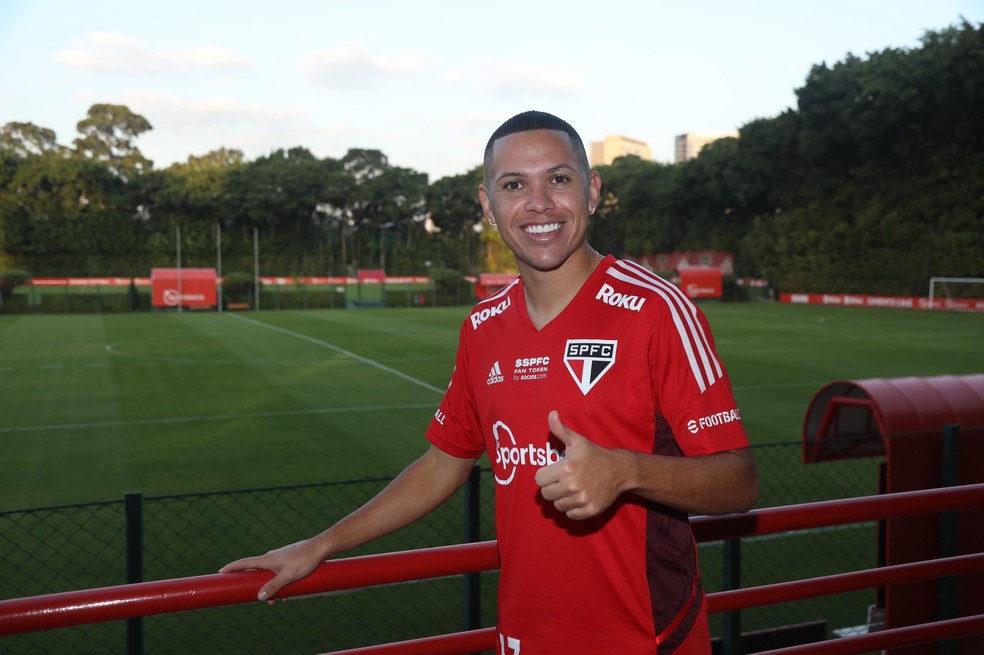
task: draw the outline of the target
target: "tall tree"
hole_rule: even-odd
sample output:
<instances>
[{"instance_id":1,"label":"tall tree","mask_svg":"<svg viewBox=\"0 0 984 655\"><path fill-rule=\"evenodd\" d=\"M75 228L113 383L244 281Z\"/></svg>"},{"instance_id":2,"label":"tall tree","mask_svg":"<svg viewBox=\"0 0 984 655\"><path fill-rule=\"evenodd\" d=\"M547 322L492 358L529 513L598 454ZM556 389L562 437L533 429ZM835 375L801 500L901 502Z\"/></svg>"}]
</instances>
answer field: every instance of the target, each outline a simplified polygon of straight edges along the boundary
<instances>
[{"instance_id":1,"label":"tall tree","mask_svg":"<svg viewBox=\"0 0 984 655\"><path fill-rule=\"evenodd\" d=\"M482 210L478 197L478 188L483 178L483 168L479 166L463 174L441 178L430 185L427 191L427 203L433 225L438 231L438 239L448 245L448 254L440 264L446 267L469 273L478 272L478 254L479 236L485 228Z\"/></svg>"},{"instance_id":2,"label":"tall tree","mask_svg":"<svg viewBox=\"0 0 984 655\"><path fill-rule=\"evenodd\" d=\"M75 151L80 156L106 163L110 170L127 180L151 170L152 162L142 155L135 142L140 135L153 129L150 122L124 105L96 104L90 107L86 117L76 125L80 136L74 140Z\"/></svg>"},{"instance_id":3,"label":"tall tree","mask_svg":"<svg viewBox=\"0 0 984 655\"><path fill-rule=\"evenodd\" d=\"M64 149L57 144L55 131L48 128L41 127L29 122L10 122L0 128L0 151L7 152L16 157L22 158L32 155L38 155L48 152L57 152Z\"/></svg>"}]
</instances>

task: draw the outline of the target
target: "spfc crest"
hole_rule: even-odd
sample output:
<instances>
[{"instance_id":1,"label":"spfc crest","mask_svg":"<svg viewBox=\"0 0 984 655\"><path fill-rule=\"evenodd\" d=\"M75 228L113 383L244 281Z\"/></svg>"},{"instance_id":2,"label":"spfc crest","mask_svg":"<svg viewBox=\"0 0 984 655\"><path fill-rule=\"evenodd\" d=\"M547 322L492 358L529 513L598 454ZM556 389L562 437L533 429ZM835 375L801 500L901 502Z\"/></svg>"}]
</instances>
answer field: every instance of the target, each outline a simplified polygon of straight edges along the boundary
<instances>
[{"instance_id":1,"label":"spfc crest","mask_svg":"<svg viewBox=\"0 0 984 655\"><path fill-rule=\"evenodd\" d=\"M613 340L585 339L569 339L566 344L564 355L565 365L584 395L610 370L615 362L617 341Z\"/></svg>"}]
</instances>

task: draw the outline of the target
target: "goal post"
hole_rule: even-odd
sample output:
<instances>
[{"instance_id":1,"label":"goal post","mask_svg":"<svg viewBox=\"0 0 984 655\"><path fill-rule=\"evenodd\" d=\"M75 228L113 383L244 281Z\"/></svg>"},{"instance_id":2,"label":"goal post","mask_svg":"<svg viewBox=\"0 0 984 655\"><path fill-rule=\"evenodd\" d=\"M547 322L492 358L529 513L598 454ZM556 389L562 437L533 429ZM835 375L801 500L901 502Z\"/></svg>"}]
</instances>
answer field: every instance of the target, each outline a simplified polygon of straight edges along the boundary
<instances>
[{"instance_id":1,"label":"goal post","mask_svg":"<svg viewBox=\"0 0 984 655\"><path fill-rule=\"evenodd\" d=\"M931 310L935 309L935 303L938 289L942 291L942 295L945 296L947 305L951 304L953 297L951 290L950 285L980 285L980 290L977 297L984 297L984 278L944 277L931 277L929 283L928 302L927 309ZM958 297L972 297L962 295Z\"/></svg>"}]
</instances>

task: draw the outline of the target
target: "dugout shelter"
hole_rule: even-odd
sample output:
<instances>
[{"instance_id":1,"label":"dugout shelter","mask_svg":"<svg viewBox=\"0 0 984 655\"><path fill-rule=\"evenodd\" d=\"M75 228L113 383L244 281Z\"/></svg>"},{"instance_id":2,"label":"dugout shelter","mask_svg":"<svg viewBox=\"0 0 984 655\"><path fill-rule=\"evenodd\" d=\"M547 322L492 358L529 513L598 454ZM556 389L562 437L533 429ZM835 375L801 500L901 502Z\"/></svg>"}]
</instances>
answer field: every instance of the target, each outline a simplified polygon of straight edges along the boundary
<instances>
[{"instance_id":1,"label":"dugout shelter","mask_svg":"<svg viewBox=\"0 0 984 655\"><path fill-rule=\"evenodd\" d=\"M154 268L151 273L152 293L152 305L156 308L179 308L205 309L217 306L217 278L215 268Z\"/></svg>"},{"instance_id":2,"label":"dugout shelter","mask_svg":"<svg viewBox=\"0 0 984 655\"><path fill-rule=\"evenodd\" d=\"M818 391L805 414L803 433L803 460L810 463L861 457L885 457L879 468L879 493L892 493L984 482L984 373L958 376L912 377L889 379L842 380L829 383ZM977 508L951 513L949 517L934 515L904 516L878 522L878 565L895 565L949 556L984 552L984 509ZM984 613L984 573L957 576L955 584L932 580L890 585L881 590L876 604L884 610L885 628L895 628L954 617L940 615L952 611L962 616ZM979 655L984 652L984 634L958 639L958 655ZM937 651L934 644L892 650L893 655L928 655Z\"/></svg>"},{"instance_id":3,"label":"dugout shelter","mask_svg":"<svg viewBox=\"0 0 984 655\"><path fill-rule=\"evenodd\" d=\"M474 293L478 301L483 300L493 295L518 277L518 273L481 273L475 282Z\"/></svg>"},{"instance_id":4,"label":"dugout shelter","mask_svg":"<svg viewBox=\"0 0 984 655\"><path fill-rule=\"evenodd\" d=\"M680 268L677 272L680 288L692 299L721 299L723 295L723 273L720 268L712 267L692 267L688 268Z\"/></svg>"}]
</instances>

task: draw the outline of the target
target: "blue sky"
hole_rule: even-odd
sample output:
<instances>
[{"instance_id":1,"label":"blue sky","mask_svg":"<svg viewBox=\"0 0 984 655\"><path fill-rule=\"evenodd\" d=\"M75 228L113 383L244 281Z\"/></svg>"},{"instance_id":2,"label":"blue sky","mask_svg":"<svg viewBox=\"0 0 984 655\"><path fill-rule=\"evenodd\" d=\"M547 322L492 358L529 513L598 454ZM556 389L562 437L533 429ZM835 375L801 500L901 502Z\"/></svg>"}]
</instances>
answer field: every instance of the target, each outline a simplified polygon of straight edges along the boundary
<instances>
[{"instance_id":1,"label":"blue sky","mask_svg":"<svg viewBox=\"0 0 984 655\"><path fill-rule=\"evenodd\" d=\"M914 48L924 33L959 23L962 17L975 24L984 23L984 0L872 0L650 1L476 3L464 1L324 0L134 2L130 0L0 0L0 124L28 121L55 130L60 144L70 144L89 107L98 102L121 104L146 117L155 128L136 144L159 168L222 147L241 149L250 160L279 148L304 146L320 157L342 157L349 148L376 148L388 156L391 164L429 173L431 179L463 173L479 164L486 138L503 119L526 109L548 110L572 122L587 143L616 133L648 142L658 161L671 161L676 133L732 131L756 118L770 118L795 105L795 89L802 86L812 65L889 48Z\"/></svg>"}]
</instances>

